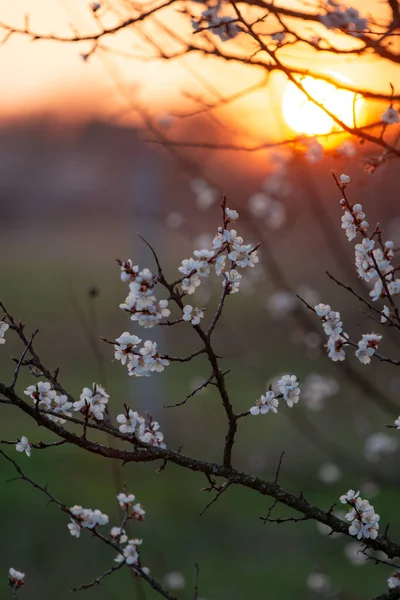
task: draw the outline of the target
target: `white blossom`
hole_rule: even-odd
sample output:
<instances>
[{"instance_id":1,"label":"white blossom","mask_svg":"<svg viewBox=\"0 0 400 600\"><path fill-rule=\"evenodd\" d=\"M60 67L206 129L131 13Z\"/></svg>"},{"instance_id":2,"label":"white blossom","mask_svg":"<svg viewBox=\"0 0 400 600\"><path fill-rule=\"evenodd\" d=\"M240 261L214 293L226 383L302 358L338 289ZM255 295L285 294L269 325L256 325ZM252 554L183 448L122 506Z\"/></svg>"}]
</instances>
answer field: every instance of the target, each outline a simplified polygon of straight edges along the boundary
<instances>
[{"instance_id":1,"label":"white blossom","mask_svg":"<svg viewBox=\"0 0 400 600\"><path fill-rule=\"evenodd\" d=\"M233 262L235 266L241 267L239 268L253 267L259 262L259 258L256 251L254 249L251 244L247 245L242 245L237 243L233 243L231 252L228 254L228 258Z\"/></svg>"},{"instance_id":2,"label":"white blossom","mask_svg":"<svg viewBox=\"0 0 400 600\"><path fill-rule=\"evenodd\" d=\"M78 517L82 514L83 510L84 510L82 506L78 505L75 505L70 508L70 513L74 516Z\"/></svg>"},{"instance_id":3,"label":"white blossom","mask_svg":"<svg viewBox=\"0 0 400 600\"><path fill-rule=\"evenodd\" d=\"M250 413L253 415L266 414L270 411L277 414L278 410L279 402L277 398L275 398L275 393L272 391L268 391L265 395L261 395L261 396L256 402L255 406L250 408Z\"/></svg>"},{"instance_id":4,"label":"white blossom","mask_svg":"<svg viewBox=\"0 0 400 600\"><path fill-rule=\"evenodd\" d=\"M29 386L23 393L31 397L34 401L36 405L44 405L49 410L51 406L51 403L55 398L57 394L56 391L51 389L51 384L48 382L41 382L40 380L37 384Z\"/></svg>"},{"instance_id":5,"label":"white blossom","mask_svg":"<svg viewBox=\"0 0 400 600\"><path fill-rule=\"evenodd\" d=\"M164 436L160 430L159 432L159 423L155 421L150 421L141 427L138 436L141 441L156 447L165 448L166 446L163 442Z\"/></svg>"},{"instance_id":6,"label":"white blossom","mask_svg":"<svg viewBox=\"0 0 400 600\"><path fill-rule=\"evenodd\" d=\"M109 521L109 516L103 513L98 509L95 509L93 512L94 518L96 522L96 524L102 525L106 525Z\"/></svg>"},{"instance_id":7,"label":"white blossom","mask_svg":"<svg viewBox=\"0 0 400 600\"><path fill-rule=\"evenodd\" d=\"M110 536L114 539L118 541L118 543L123 544L127 542L128 538L124 529L115 526L111 528L110 532Z\"/></svg>"},{"instance_id":8,"label":"white blossom","mask_svg":"<svg viewBox=\"0 0 400 600\"><path fill-rule=\"evenodd\" d=\"M356 537L360 540L363 539L375 539L378 535L380 516L374 511L374 507L366 500L359 497L359 492L356 493L354 490L349 490L347 494L340 496L340 501L345 504L346 502L352 509L345 515L345 519L350 522L349 530L349 534Z\"/></svg>"},{"instance_id":9,"label":"white blossom","mask_svg":"<svg viewBox=\"0 0 400 600\"><path fill-rule=\"evenodd\" d=\"M399 586L400 586L400 572L397 572L390 577L389 577L387 581L389 588L395 588Z\"/></svg>"},{"instance_id":10,"label":"white blossom","mask_svg":"<svg viewBox=\"0 0 400 600\"><path fill-rule=\"evenodd\" d=\"M347 209L343 215L342 215L341 219L342 223L341 227L345 230L346 235L349 241L351 241L356 237L357 231L353 216Z\"/></svg>"},{"instance_id":11,"label":"white blossom","mask_svg":"<svg viewBox=\"0 0 400 600\"><path fill-rule=\"evenodd\" d=\"M120 337L115 339L116 345L113 346L115 351L114 355L116 359L121 361L121 364L125 365L127 361L131 361L134 355L134 350L137 345L141 343L142 340L136 336L131 334L128 332L123 332Z\"/></svg>"},{"instance_id":12,"label":"white blossom","mask_svg":"<svg viewBox=\"0 0 400 600\"><path fill-rule=\"evenodd\" d=\"M330 336L326 345L328 352L328 357L334 362L341 361L345 360L346 355L344 350L345 340L340 336Z\"/></svg>"},{"instance_id":13,"label":"white blossom","mask_svg":"<svg viewBox=\"0 0 400 600\"><path fill-rule=\"evenodd\" d=\"M150 371L156 371L160 372L164 370L164 366L168 366L169 364L168 360L161 358L157 350L157 342L145 341L143 346L140 350L140 354L141 354L143 358L144 368Z\"/></svg>"},{"instance_id":14,"label":"white blossom","mask_svg":"<svg viewBox=\"0 0 400 600\"><path fill-rule=\"evenodd\" d=\"M76 521L71 519L71 521L68 525L68 530L69 528L70 534L74 537L79 538L80 536L81 530L81 526Z\"/></svg>"},{"instance_id":15,"label":"white blossom","mask_svg":"<svg viewBox=\"0 0 400 600\"><path fill-rule=\"evenodd\" d=\"M151 271L146 268L140 271L137 266L133 267L130 260L126 263L121 263L121 267L124 280L129 281L129 293L124 302L120 304L120 308L129 313L131 319L144 328L150 328L156 326L164 318L168 317L170 313L167 300L162 300L158 301L154 294L154 288L156 281ZM123 336L130 336L127 332ZM128 345L130 340L127 340Z\"/></svg>"},{"instance_id":16,"label":"white blossom","mask_svg":"<svg viewBox=\"0 0 400 600\"><path fill-rule=\"evenodd\" d=\"M83 510L80 516L80 522L82 527L92 529L98 525L103 525L107 524L109 520L108 516L97 509L94 510L90 509L83 509Z\"/></svg>"},{"instance_id":17,"label":"white blossom","mask_svg":"<svg viewBox=\"0 0 400 600\"><path fill-rule=\"evenodd\" d=\"M128 415L119 414L116 419L120 425L118 430L122 433L134 433L138 430L143 426L144 420L139 414L131 409L128 410Z\"/></svg>"},{"instance_id":18,"label":"white blossom","mask_svg":"<svg viewBox=\"0 0 400 600\"><path fill-rule=\"evenodd\" d=\"M202 248L204 249L198 250L194 250L194 252L193 253L197 261L210 261L214 258L215 254L214 250L209 250Z\"/></svg>"},{"instance_id":19,"label":"white blossom","mask_svg":"<svg viewBox=\"0 0 400 600\"><path fill-rule=\"evenodd\" d=\"M351 177L345 174L341 174L340 177L340 182L345 185L351 183Z\"/></svg>"},{"instance_id":20,"label":"white blossom","mask_svg":"<svg viewBox=\"0 0 400 600\"><path fill-rule=\"evenodd\" d=\"M313 307L316 313L322 321L323 328L325 332L329 337L326 346L329 358L333 361L343 361L345 358L345 352L343 348L346 343L348 338L347 334L343 332L342 326L343 324L341 320L340 313L336 311L332 311L330 305L321 303Z\"/></svg>"},{"instance_id":21,"label":"white blossom","mask_svg":"<svg viewBox=\"0 0 400 600\"><path fill-rule=\"evenodd\" d=\"M117 495L117 499L119 503L121 508L126 509L127 509L130 505L135 499L135 495L131 494L127 494L124 492L122 492Z\"/></svg>"},{"instance_id":22,"label":"white blossom","mask_svg":"<svg viewBox=\"0 0 400 600\"><path fill-rule=\"evenodd\" d=\"M400 430L400 416L395 420L394 424L396 429Z\"/></svg>"},{"instance_id":23,"label":"white blossom","mask_svg":"<svg viewBox=\"0 0 400 600\"><path fill-rule=\"evenodd\" d=\"M192 275L188 278L184 278L181 285L182 285L182 291L183 291L190 295L194 294L196 290L196 288L200 286L201 282L201 281L198 274L197 273Z\"/></svg>"},{"instance_id":24,"label":"white blossom","mask_svg":"<svg viewBox=\"0 0 400 600\"><path fill-rule=\"evenodd\" d=\"M388 285L389 292L392 296L395 295L400 295L400 279L395 279L397 280L391 281Z\"/></svg>"},{"instance_id":25,"label":"white blossom","mask_svg":"<svg viewBox=\"0 0 400 600\"><path fill-rule=\"evenodd\" d=\"M136 503L132 508L131 512L130 517L135 520L141 521L144 519L145 511L142 507L140 503Z\"/></svg>"},{"instance_id":26,"label":"white blossom","mask_svg":"<svg viewBox=\"0 0 400 600\"><path fill-rule=\"evenodd\" d=\"M323 321L323 328L327 336L336 336L342 333L343 329L342 326L343 324L341 320L340 313L336 311L330 311Z\"/></svg>"},{"instance_id":27,"label":"white blossom","mask_svg":"<svg viewBox=\"0 0 400 600\"><path fill-rule=\"evenodd\" d=\"M191 322L193 326L194 325L199 325L200 321L204 316L204 312L199 308L195 308L190 305L186 305L183 309L183 320L186 321Z\"/></svg>"},{"instance_id":28,"label":"white blossom","mask_svg":"<svg viewBox=\"0 0 400 600\"><path fill-rule=\"evenodd\" d=\"M317 316L322 317L322 318L327 316L331 311L331 309L330 305L321 303L314 307L315 313L316 311Z\"/></svg>"},{"instance_id":29,"label":"white blossom","mask_svg":"<svg viewBox=\"0 0 400 600\"><path fill-rule=\"evenodd\" d=\"M291 407L299 401L300 390L298 380L295 375L284 375L279 379L277 383L279 391L283 394L283 397L289 407Z\"/></svg>"},{"instance_id":30,"label":"white blossom","mask_svg":"<svg viewBox=\"0 0 400 600\"><path fill-rule=\"evenodd\" d=\"M121 262L121 280L124 282L128 282L133 281L137 277L139 273L139 269L138 265L133 265L132 261L131 259L127 260L129 261Z\"/></svg>"},{"instance_id":31,"label":"white blossom","mask_svg":"<svg viewBox=\"0 0 400 600\"><path fill-rule=\"evenodd\" d=\"M377 334L372 333L370 334L363 334L361 339L358 343L358 348L355 353L355 354L362 364L368 364L371 362L371 358L374 354L380 343L382 336Z\"/></svg>"},{"instance_id":32,"label":"white blossom","mask_svg":"<svg viewBox=\"0 0 400 600\"><path fill-rule=\"evenodd\" d=\"M125 560L124 556L122 555L124 554L118 554L114 559L115 562L119 564L124 562Z\"/></svg>"},{"instance_id":33,"label":"white blossom","mask_svg":"<svg viewBox=\"0 0 400 600\"><path fill-rule=\"evenodd\" d=\"M15 587L21 587L24 585L25 573L19 571L11 567L10 569L9 567L9 579L11 584Z\"/></svg>"},{"instance_id":34,"label":"white blossom","mask_svg":"<svg viewBox=\"0 0 400 600\"><path fill-rule=\"evenodd\" d=\"M138 552L137 551L137 547L134 545L128 544L124 547L123 552L123 556L127 564L133 564L138 562L139 556Z\"/></svg>"},{"instance_id":35,"label":"white blossom","mask_svg":"<svg viewBox=\"0 0 400 600\"><path fill-rule=\"evenodd\" d=\"M382 121L388 125L392 124L400 122L399 121L399 115L397 111L391 106L390 105L382 115L381 117Z\"/></svg>"},{"instance_id":36,"label":"white blossom","mask_svg":"<svg viewBox=\"0 0 400 600\"><path fill-rule=\"evenodd\" d=\"M222 282L222 285L227 287L228 294L233 294L239 291L240 282L242 277L235 268L229 271L224 273L224 278Z\"/></svg>"},{"instance_id":37,"label":"white blossom","mask_svg":"<svg viewBox=\"0 0 400 600\"><path fill-rule=\"evenodd\" d=\"M197 271L197 269L199 265L199 261L196 260L192 258L188 258L190 259L184 259L181 264L181 265L178 269L182 274L186 275L190 275L192 272Z\"/></svg>"},{"instance_id":38,"label":"white blossom","mask_svg":"<svg viewBox=\"0 0 400 600\"><path fill-rule=\"evenodd\" d=\"M5 344L6 341L4 336L6 331L9 329L9 325L5 322L4 321L0 321L0 344Z\"/></svg>"},{"instance_id":39,"label":"white blossom","mask_svg":"<svg viewBox=\"0 0 400 600\"><path fill-rule=\"evenodd\" d=\"M68 396L63 394L59 395L57 394L51 406L51 411L56 413L70 417L73 414L69 411L73 407L73 403L69 401ZM58 417L54 415L48 415L48 418L53 421L62 424L63 424L67 421L61 417L63 416Z\"/></svg>"},{"instance_id":40,"label":"white blossom","mask_svg":"<svg viewBox=\"0 0 400 600\"><path fill-rule=\"evenodd\" d=\"M226 255L220 254L222 255L219 255L215 262L215 271L218 276L219 276L225 271L226 267L227 258Z\"/></svg>"},{"instance_id":41,"label":"white blossom","mask_svg":"<svg viewBox=\"0 0 400 600\"><path fill-rule=\"evenodd\" d=\"M31 444L26 436L22 436L20 440L16 445L16 450L19 452L25 452L28 457L32 456L31 455Z\"/></svg>"},{"instance_id":42,"label":"white blossom","mask_svg":"<svg viewBox=\"0 0 400 600\"><path fill-rule=\"evenodd\" d=\"M106 525L109 521L109 516L97 509L93 510L88 508L84 508L79 505L75 505L68 510L74 517L68 525L68 529L70 530L70 534L75 537L80 537L80 532L82 528L93 529L98 525Z\"/></svg>"},{"instance_id":43,"label":"white blossom","mask_svg":"<svg viewBox=\"0 0 400 600\"><path fill-rule=\"evenodd\" d=\"M79 411L84 414L88 414L88 416L97 420L100 421L104 420L104 413L106 410L109 396L99 384L93 382L92 389L85 387L80 396L80 400L73 403L73 411Z\"/></svg>"},{"instance_id":44,"label":"white blossom","mask_svg":"<svg viewBox=\"0 0 400 600\"><path fill-rule=\"evenodd\" d=\"M163 358L158 354L157 343L150 340L146 340L138 352L131 355L127 363L127 366L129 375L138 377L149 376L151 372L155 371L160 372L164 370L164 367L169 365L169 361Z\"/></svg>"},{"instance_id":45,"label":"white blossom","mask_svg":"<svg viewBox=\"0 0 400 600\"><path fill-rule=\"evenodd\" d=\"M227 208L225 208L225 212L226 216L230 221L234 221L238 219L239 217L239 213L235 210Z\"/></svg>"},{"instance_id":46,"label":"white blossom","mask_svg":"<svg viewBox=\"0 0 400 600\"><path fill-rule=\"evenodd\" d=\"M353 501L357 498L359 497L359 491L355 492L355 490L351 489L347 492L347 493L339 497L341 503L344 504L346 504Z\"/></svg>"}]
</instances>

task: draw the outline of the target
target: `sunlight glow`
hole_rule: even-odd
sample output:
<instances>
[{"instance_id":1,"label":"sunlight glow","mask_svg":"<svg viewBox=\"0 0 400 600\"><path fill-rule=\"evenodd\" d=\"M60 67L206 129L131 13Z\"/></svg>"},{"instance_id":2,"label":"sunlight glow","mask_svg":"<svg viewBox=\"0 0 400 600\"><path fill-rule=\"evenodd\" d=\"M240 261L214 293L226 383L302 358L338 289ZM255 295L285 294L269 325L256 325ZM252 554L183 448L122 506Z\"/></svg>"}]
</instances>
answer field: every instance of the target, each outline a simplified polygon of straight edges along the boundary
<instances>
[{"instance_id":1,"label":"sunlight glow","mask_svg":"<svg viewBox=\"0 0 400 600\"><path fill-rule=\"evenodd\" d=\"M289 81L286 86L283 97L282 106L283 115L287 125L298 133L311 136L328 134L335 130L341 130L333 119L311 101L307 97L294 83ZM348 126L354 126L354 117L353 110L355 111L356 121L359 126L358 119L364 99L358 97L356 101L356 95L349 91L338 89L332 84L306 76L300 79L303 88L318 102ZM339 81L350 83L346 78L337 74L328 73Z\"/></svg>"}]
</instances>

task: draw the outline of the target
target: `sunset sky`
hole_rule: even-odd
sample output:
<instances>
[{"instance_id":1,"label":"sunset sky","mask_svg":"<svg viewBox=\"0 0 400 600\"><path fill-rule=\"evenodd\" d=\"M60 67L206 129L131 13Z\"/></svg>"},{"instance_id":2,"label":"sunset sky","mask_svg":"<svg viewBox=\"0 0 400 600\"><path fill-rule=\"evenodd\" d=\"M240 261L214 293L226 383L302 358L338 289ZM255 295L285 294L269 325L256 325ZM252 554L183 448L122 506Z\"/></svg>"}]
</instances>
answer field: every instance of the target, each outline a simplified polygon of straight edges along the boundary
<instances>
[{"instance_id":1,"label":"sunset sky","mask_svg":"<svg viewBox=\"0 0 400 600\"><path fill-rule=\"evenodd\" d=\"M204 61L201 57L184 58L169 64L152 63L112 56L103 52L101 57L93 56L86 64L79 54L89 49L87 44L74 45L43 41L30 41L27 37L15 35L0 47L0 69L2 77L2 92L0 96L0 105L3 118L45 110L62 114L66 118L76 119L81 115L101 115L108 118L135 120L133 112L125 117L127 102L116 89L112 75L117 77L126 90L151 106L153 112L160 115L184 108L181 102L181 90L199 93L202 88L186 68L196 69L211 82L217 82L226 95L239 89L233 65L228 68L221 62ZM68 23L72 23L82 33L94 32L96 26L87 2L83 0L19 0L11 3L7 0L0 0L0 21L20 27L24 26L24 15L29 14L30 28L36 32L71 35ZM383 66L382 61L372 57L343 60L325 56L314 61L312 67L346 76L349 80L361 86L387 90L389 81L400 87L399 73L390 65ZM277 76L272 94L265 90L240 103L240 111L235 112L237 122L245 122L248 130L264 137L267 131L273 137L279 135L280 126L276 126L285 78ZM122 51L137 52L138 46L130 32L124 32L116 39L110 39L106 42ZM263 73L250 70L245 75L242 68L240 86L249 85L261 79ZM307 55L288 49L291 63L303 66L307 64ZM364 12L382 10L382 4L372 0L358 4ZM116 5L123 8L123 0L117 0Z\"/></svg>"}]
</instances>

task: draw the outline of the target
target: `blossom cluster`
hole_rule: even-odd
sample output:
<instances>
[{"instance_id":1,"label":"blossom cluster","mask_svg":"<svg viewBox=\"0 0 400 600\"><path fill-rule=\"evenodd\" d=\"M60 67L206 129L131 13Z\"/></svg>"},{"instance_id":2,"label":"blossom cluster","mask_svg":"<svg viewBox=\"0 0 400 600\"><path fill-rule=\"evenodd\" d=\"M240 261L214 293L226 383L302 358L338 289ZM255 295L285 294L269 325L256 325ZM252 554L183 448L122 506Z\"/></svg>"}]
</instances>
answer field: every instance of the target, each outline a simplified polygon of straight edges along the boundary
<instances>
[{"instance_id":1,"label":"blossom cluster","mask_svg":"<svg viewBox=\"0 0 400 600\"><path fill-rule=\"evenodd\" d=\"M163 441L164 437L161 431L159 431L159 423L155 421L152 421L150 414L147 420L142 417L136 412L129 408L126 414L120 414L116 417L119 424L119 432L126 434L134 434L138 440L156 447L164 448L166 447Z\"/></svg>"},{"instance_id":2,"label":"blossom cluster","mask_svg":"<svg viewBox=\"0 0 400 600\"><path fill-rule=\"evenodd\" d=\"M42 407L47 410L60 415L49 414L48 418L54 422L65 423L66 421L62 416L71 417L72 411L79 412L98 421L103 421L109 398L109 396L99 384L93 383L92 388L84 387L79 400L72 403L66 395L57 393L51 386L50 382L43 382L39 382L26 388L24 393L32 398L37 406Z\"/></svg>"},{"instance_id":3,"label":"blossom cluster","mask_svg":"<svg viewBox=\"0 0 400 600\"><path fill-rule=\"evenodd\" d=\"M120 337L115 339L114 346L114 355L117 360L121 361L121 364L126 364L129 375L138 377L149 376L151 372L162 372L165 366L169 366L169 361L161 356L158 352L157 343L147 339L139 350L135 348L143 341L136 336L125 331Z\"/></svg>"},{"instance_id":4,"label":"blossom cluster","mask_svg":"<svg viewBox=\"0 0 400 600\"><path fill-rule=\"evenodd\" d=\"M343 330L340 313L332 310L329 304L318 303L314 308L315 312L322 322L323 328L328 338L326 346L329 358L333 361L343 361L345 358L345 354L344 347L347 343L348 339L348 335Z\"/></svg>"},{"instance_id":5,"label":"blossom cluster","mask_svg":"<svg viewBox=\"0 0 400 600\"><path fill-rule=\"evenodd\" d=\"M374 512L374 507L366 500L359 497L359 493L351 489L348 492L340 497L340 502L343 504L348 504L351 508L350 512L345 515L345 519L351 523L349 527L349 535L356 536L358 540L370 538L375 539L378 535L380 516Z\"/></svg>"},{"instance_id":6,"label":"blossom cluster","mask_svg":"<svg viewBox=\"0 0 400 600\"><path fill-rule=\"evenodd\" d=\"M209 276L213 267L218 277L222 274L224 278L222 284L226 289L228 294L239 292L240 282L242 277L237 268L243 269L247 267L254 267L258 262L257 248L249 244L244 244L243 238L238 235L236 230L227 228L229 223L235 221L239 216L236 210L225 208L224 221L224 227L219 227L213 241L213 246L211 250L195 250L191 258L183 260L179 269L184 277L181 281L182 292L192 295L200 285L202 279ZM200 313L196 312L198 318Z\"/></svg>"},{"instance_id":7,"label":"blossom cluster","mask_svg":"<svg viewBox=\"0 0 400 600\"><path fill-rule=\"evenodd\" d=\"M202 12L200 18L192 18L191 22L195 33L204 29L208 29L220 38L223 42L236 37L243 30L240 24L237 23L232 17L220 15L220 12L223 6L221 0L219 0L212 6L210 6Z\"/></svg>"},{"instance_id":8,"label":"blossom cluster","mask_svg":"<svg viewBox=\"0 0 400 600\"><path fill-rule=\"evenodd\" d=\"M72 407L74 411L78 411L85 415L88 415L89 417L99 421L103 421L109 398L109 396L99 384L93 382L92 389L85 387L80 396L80 400L73 403Z\"/></svg>"},{"instance_id":9,"label":"blossom cluster","mask_svg":"<svg viewBox=\"0 0 400 600\"><path fill-rule=\"evenodd\" d=\"M81 533L82 529L93 529L98 525L106 525L109 521L108 516L97 509L93 510L76 505L70 508L69 512L72 516L68 528L73 537L79 538ZM120 549L120 545L124 545L122 552L116 556L115 562L120 563L125 562L130 565L139 563L139 554L138 547L142 544L142 540L136 539L129 539L124 527L119 527L113 526L110 531L110 537L112 541L118 545L118 549ZM141 521L144 519L145 511L139 503L133 504L135 500L135 495L128 493L122 492L117 495L117 499L121 508L127 513L124 522L130 519Z\"/></svg>"},{"instance_id":10,"label":"blossom cluster","mask_svg":"<svg viewBox=\"0 0 400 600\"><path fill-rule=\"evenodd\" d=\"M121 544L125 544L121 554L120 552L114 560L118 563L126 562L129 565L139 563L139 552L138 548L142 543L142 539L128 539L128 536L123 528L117 527L113 527L110 532L111 538ZM142 521L144 518L145 512L139 503L133 504L135 500L135 495L130 493L122 492L117 495L117 499L121 508L126 512L127 519L132 519Z\"/></svg>"},{"instance_id":11,"label":"blossom cluster","mask_svg":"<svg viewBox=\"0 0 400 600\"><path fill-rule=\"evenodd\" d=\"M151 328L159 324L161 320L169 316L168 300L157 300L154 291L157 279L148 268L140 270L130 259L126 261L117 261L121 268L121 280L129 283L129 293L124 303L120 304L121 308L130 314L130 318L144 328ZM143 341L138 337L125 331L114 343L114 353L116 360L127 366L129 375L140 377L149 376L152 371L162 372L169 364L168 360L159 355L157 348L157 343L147 339L139 349L138 345Z\"/></svg>"},{"instance_id":12,"label":"blossom cluster","mask_svg":"<svg viewBox=\"0 0 400 600\"><path fill-rule=\"evenodd\" d=\"M342 218L342 226L349 241L353 240L359 232L363 238L362 242L355 245L355 266L359 277L373 287L369 294L372 300L376 301L381 298L387 296L387 292L391 295L400 295L400 279L394 279L395 270L391 262L394 256L394 245L393 241L389 240L384 243L379 240L379 246L377 246L376 241L367 237L366 232L369 226L361 204L350 205L347 199L343 199L339 202L344 210ZM391 320L391 314L389 308L385 306L382 313L381 323L385 323ZM347 175L341 175L341 184L345 186L347 182L343 179Z\"/></svg>"},{"instance_id":13,"label":"blossom cluster","mask_svg":"<svg viewBox=\"0 0 400 600\"><path fill-rule=\"evenodd\" d=\"M122 563L124 562L129 565L138 564L139 560L139 552L138 547L142 544L142 540L136 538L134 539L128 539L126 544L123 549L122 553L123 554L119 553L114 560L118 563Z\"/></svg>"},{"instance_id":14,"label":"blossom cluster","mask_svg":"<svg viewBox=\"0 0 400 600\"><path fill-rule=\"evenodd\" d=\"M328 338L326 346L329 357L333 362L345 360L345 353L344 346L349 344L349 337L347 333L343 332L343 322L342 324L340 313L331 309L330 305L321 303L314 306L314 310L322 322L323 328ZM373 333L369 334L362 334L362 339L358 342L358 346L355 352L356 356L362 364L369 364L378 347L383 336Z\"/></svg>"},{"instance_id":15,"label":"blossom cluster","mask_svg":"<svg viewBox=\"0 0 400 600\"><path fill-rule=\"evenodd\" d=\"M6 331L9 329L9 325L5 322L4 321L0 321L0 344L5 344L6 341L4 336Z\"/></svg>"},{"instance_id":16,"label":"blossom cluster","mask_svg":"<svg viewBox=\"0 0 400 600\"><path fill-rule=\"evenodd\" d=\"M357 9L350 7L348 8L331 0L329 0L328 5L334 9L327 11L325 15L320 16L319 19L328 29L339 29L356 36L367 29L368 23L368 19L360 17L359 11Z\"/></svg>"},{"instance_id":17,"label":"blossom cluster","mask_svg":"<svg viewBox=\"0 0 400 600\"><path fill-rule=\"evenodd\" d=\"M23 394L25 394L32 398L36 406L41 407L49 411L56 413L60 415L71 416L72 414L70 411L73 405L65 394L58 394L55 390L51 388L51 383L39 381L38 383L27 387ZM59 417L55 415L48 415L49 419L55 422L63 423L67 422L61 416Z\"/></svg>"},{"instance_id":18,"label":"blossom cluster","mask_svg":"<svg viewBox=\"0 0 400 600\"><path fill-rule=\"evenodd\" d=\"M344 229L347 237L349 241L353 240L356 236L358 230L364 232L368 229L369 225L367 221L361 204L357 203L352 207L352 211L346 210L343 215L341 219L342 223L342 229Z\"/></svg>"},{"instance_id":19,"label":"blossom cluster","mask_svg":"<svg viewBox=\"0 0 400 600\"><path fill-rule=\"evenodd\" d=\"M150 270L146 268L140 271L138 265L133 265L132 260L125 261L127 262L118 261L121 267L121 277L122 281L129 281L129 293L124 303L120 304L121 308L130 314L130 318L144 328L150 328L158 325L161 320L169 316L170 312L167 299L158 301L154 293L154 288L157 281Z\"/></svg>"},{"instance_id":20,"label":"blossom cluster","mask_svg":"<svg viewBox=\"0 0 400 600\"><path fill-rule=\"evenodd\" d=\"M150 340L146 340L141 348L136 351L136 346L143 341L135 335L130 334L127 330L114 341L114 355L117 360L120 360L122 364L127 366L129 375L133 375L136 377L148 377L152 371L162 372L169 364L169 361L158 353L157 347L157 343Z\"/></svg>"},{"instance_id":21,"label":"blossom cluster","mask_svg":"<svg viewBox=\"0 0 400 600\"><path fill-rule=\"evenodd\" d=\"M278 413L279 399L283 397L289 407L291 407L299 401L300 392L299 383L297 377L293 375L284 375L278 380L277 385L279 392L275 393L272 389L268 391L257 400L255 405L250 408L250 414L255 416L261 414L266 414L269 412Z\"/></svg>"},{"instance_id":22,"label":"blossom cluster","mask_svg":"<svg viewBox=\"0 0 400 600\"><path fill-rule=\"evenodd\" d=\"M393 249L394 245L392 241L386 241L382 248L375 248L375 241L367 238L364 238L361 244L355 245L355 261L356 269L360 278L374 286L369 294L372 300L376 301L387 294L384 288L383 278L386 282L388 290L391 295L396 295L400 293L400 279L393 280L393 265L391 264L394 254Z\"/></svg>"},{"instance_id":23,"label":"blossom cluster","mask_svg":"<svg viewBox=\"0 0 400 600\"><path fill-rule=\"evenodd\" d=\"M121 508L127 511L127 518L142 521L144 518L145 512L141 505L142 504L137 503L131 506L135 499L135 495L128 493L122 492L117 495L117 499ZM117 528L113 528L115 534L116 529Z\"/></svg>"},{"instance_id":24,"label":"blossom cluster","mask_svg":"<svg viewBox=\"0 0 400 600\"><path fill-rule=\"evenodd\" d=\"M68 510L73 517L68 525L69 530L71 535L77 538L80 537L81 530L85 528L89 529L93 529L98 525L106 525L109 521L109 517L98 509L93 510L88 508L84 508L79 505L74 505Z\"/></svg>"}]
</instances>

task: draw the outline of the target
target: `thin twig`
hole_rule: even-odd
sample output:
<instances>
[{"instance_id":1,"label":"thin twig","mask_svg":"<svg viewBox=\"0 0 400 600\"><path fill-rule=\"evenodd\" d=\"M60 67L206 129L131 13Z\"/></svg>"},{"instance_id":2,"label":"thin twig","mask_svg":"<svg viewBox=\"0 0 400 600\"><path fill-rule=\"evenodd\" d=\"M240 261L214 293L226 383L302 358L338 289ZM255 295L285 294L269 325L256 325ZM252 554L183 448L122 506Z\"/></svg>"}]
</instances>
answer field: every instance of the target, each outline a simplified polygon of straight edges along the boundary
<instances>
[{"instance_id":1,"label":"thin twig","mask_svg":"<svg viewBox=\"0 0 400 600\"><path fill-rule=\"evenodd\" d=\"M13 379L9 387L13 390L15 387L21 366L26 355L32 344L33 340L40 330L36 329L31 336L22 353L19 359L16 367L14 373Z\"/></svg>"}]
</instances>

